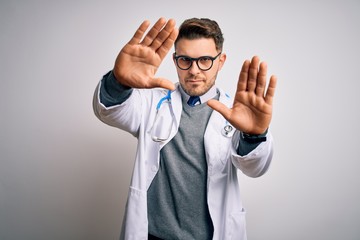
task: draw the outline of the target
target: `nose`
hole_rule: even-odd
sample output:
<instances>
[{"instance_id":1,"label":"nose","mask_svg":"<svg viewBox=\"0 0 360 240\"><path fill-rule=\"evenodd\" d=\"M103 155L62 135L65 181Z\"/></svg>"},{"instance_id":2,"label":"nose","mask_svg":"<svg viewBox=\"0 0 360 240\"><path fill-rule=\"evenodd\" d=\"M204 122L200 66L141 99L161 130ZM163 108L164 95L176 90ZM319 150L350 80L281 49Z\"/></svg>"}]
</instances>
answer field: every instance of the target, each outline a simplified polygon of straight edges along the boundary
<instances>
[{"instance_id":1,"label":"nose","mask_svg":"<svg viewBox=\"0 0 360 240\"><path fill-rule=\"evenodd\" d=\"M196 74L200 73L201 70L199 68L196 62L197 61L193 61L191 67L188 69L189 73L193 75L198 75Z\"/></svg>"}]
</instances>

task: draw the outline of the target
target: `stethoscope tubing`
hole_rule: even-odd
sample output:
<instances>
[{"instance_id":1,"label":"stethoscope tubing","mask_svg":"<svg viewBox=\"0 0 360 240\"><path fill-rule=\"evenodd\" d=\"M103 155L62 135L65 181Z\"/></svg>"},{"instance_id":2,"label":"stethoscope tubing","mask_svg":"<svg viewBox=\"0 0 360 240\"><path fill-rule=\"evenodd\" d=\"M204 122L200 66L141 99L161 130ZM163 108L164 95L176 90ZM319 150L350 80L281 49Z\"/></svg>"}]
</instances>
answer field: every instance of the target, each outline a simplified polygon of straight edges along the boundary
<instances>
[{"instance_id":1,"label":"stethoscope tubing","mask_svg":"<svg viewBox=\"0 0 360 240\"><path fill-rule=\"evenodd\" d=\"M233 135L229 133L232 133L234 129L234 127L230 125L228 121L226 119L225 124L225 125L221 132L222 132L222 135L226 137L230 137ZM158 112L163 102L167 100L170 102L171 102L171 95L172 91L170 90L168 90L167 95L160 99L156 107L156 111Z\"/></svg>"}]
</instances>

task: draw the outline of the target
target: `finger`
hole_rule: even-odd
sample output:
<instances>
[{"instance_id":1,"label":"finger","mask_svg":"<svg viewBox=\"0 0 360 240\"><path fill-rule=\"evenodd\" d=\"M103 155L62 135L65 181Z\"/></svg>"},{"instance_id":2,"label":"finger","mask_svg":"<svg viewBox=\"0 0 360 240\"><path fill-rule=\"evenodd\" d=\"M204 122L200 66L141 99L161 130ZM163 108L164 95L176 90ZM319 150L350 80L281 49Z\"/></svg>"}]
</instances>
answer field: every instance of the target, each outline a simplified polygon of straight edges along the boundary
<instances>
[{"instance_id":1,"label":"finger","mask_svg":"<svg viewBox=\"0 0 360 240\"><path fill-rule=\"evenodd\" d=\"M142 45L146 46L150 46L159 33L163 28L166 22L166 19L164 18L159 18L157 22L154 25L149 31L146 35L141 43Z\"/></svg>"},{"instance_id":2,"label":"finger","mask_svg":"<svg viewBox=\"0 0 360 240\"><path fill-rule=\"evenodd\" d=\"M163 44L169 37L173 31L174 31L176 22L172 19L170 19L166 24L162 30L158 33L156 37L153 41L150 47L154 50L157 51L159 47L161 47Z\"/></svg>"},{"instance_id":3,"label":"finger","mask_svg":"<svg viewBox=\"0 0 360 240\"><path fill-rule=\"evenodd\" d=\"M217 100L213 99L212 99L207 102L208 106L212 108L214 110L220 113L225 119L229 120L231 115L231 109L230 109L225 105Z\"/></svg>"},{"instance_id":4,"label":"finger","mask_svg":"<svg viewBox=\"0 0 360 240\"><path fill-rule=\"evenodd\" d=\"M240 72L237 88L237 91L246 91L247 87L248 72L249 70L250 63L247 59L243 64L242 68Z\"/></svg>"},{"instance_id":5,"label":"finger","mask_svg":"<svg viewBox=\"0 0 360 240\"><path fill-rule=\"evenodd\" d=\"M175 84L172 82L164 78L154 78L151 82L151 86L149 87L153 88L157 87L164 88L169 90L173 90L172 91L176 89Z\"/></svg>"},{"instance_id":6,"label":"finger","mask_svg":"<svg viewBox=\"0 0 360 240\"><path fill-rule=\"evenodd\" d=\"M129 44L133 45L136 44L140 43L141 40L144 34L148 27L149 27L150 23L148 20L143 21L142 23L137 30L132 38L129 42Z\"/></svg>"},{"instance_id":7,"label":"finger","mask_svg":"<svg viewBox=\"0 0 360 240\"><path fill-rule=\"evenodd\" d=\"M247 83L247 90L251 92L252 92L255 90L258 74L259 61L260 61L259 57L255 56L254 56L251 61L249 69L249 73Z\"/></svg>"},{"instance_id":8,"label":"finger","mask_svg":"<svg viewBox=\"0 0 360 240\"><path fill-rule=\"evenodd\" d=\"M268 104L272 105L273 99L274 96L277 83L277 77L273 75L270 79L268 88L266 92L265 99L265 100Z\"/></svg>"},{"instance_id":9,"label":"finger","mask_svg":"<svg viewBox=\"0 0 360 240\"><path fill-rule=\"evenodd\" d=\"M257 79L256 87L255 92L257 96L264 97L264 93L266 85L267 68L267 64L264 62L263 61L260 65L259 71Z\"/></svg>"},{"instance_id":10,"label":"finger","mask_svg":"<svg viewBox=\"0 0 360 240\"><path fill-rule=\"evenodd\" d=\"M173 46L174 43L178 35L178 29L175 28L164 42L158 49L157 52L161 59L164 59L166 55Z\"/></svg>"}]
</instances>

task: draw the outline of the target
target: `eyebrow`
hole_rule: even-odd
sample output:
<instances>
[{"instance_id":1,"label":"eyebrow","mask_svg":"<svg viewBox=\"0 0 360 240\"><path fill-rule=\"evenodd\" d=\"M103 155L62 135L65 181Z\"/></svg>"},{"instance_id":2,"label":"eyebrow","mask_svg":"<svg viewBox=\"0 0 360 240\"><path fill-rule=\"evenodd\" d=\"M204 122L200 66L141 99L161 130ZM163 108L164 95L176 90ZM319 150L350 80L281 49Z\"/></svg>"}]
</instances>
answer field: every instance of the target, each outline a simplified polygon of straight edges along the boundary
<instances>
[{"instance_id":1,"label":"eyebrow","mask_svg":"<svg viewBox=\"0 0 360 240\"><path fill-rule=\"evenodd\" d=\"M181 57L179 56L183 57L187 57L193 59L197 59L203 57L207 57L214 58L211 54L205 55L201 55L198 57L192 57L188 55L184 54L181 54L177 55L177 52L174 52L174 53L176 57ZM219 53L217 53L216 52L215 57L219 55Z\"/></svg>"}]
</instances>

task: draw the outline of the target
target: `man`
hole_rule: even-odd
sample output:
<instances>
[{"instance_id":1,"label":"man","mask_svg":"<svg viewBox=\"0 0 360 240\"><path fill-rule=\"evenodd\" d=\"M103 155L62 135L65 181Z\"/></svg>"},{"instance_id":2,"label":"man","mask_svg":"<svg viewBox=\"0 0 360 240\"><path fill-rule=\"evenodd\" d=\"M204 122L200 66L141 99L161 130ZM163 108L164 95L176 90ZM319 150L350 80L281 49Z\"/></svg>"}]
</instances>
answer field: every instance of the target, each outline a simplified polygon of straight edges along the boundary
<instances>
[{"instance_id":1,"label":"man","mask_svg":"<svg viewBox=\"0 0 360 240\"><path fill-rule=\"evenodd\" d=\"M123 48L118 55L113 70L104 76L94 95L94 111L98 118L105 123L129 132L138 138L138 147L122 230L121 239L234 239L241 240L246 239L245 220L245 212L241 202L237 174L237 168L250 177L258 177L266 172L272 157L272 138L268 130L272 114L272 103L276 85L276 77L272 76L266 91L267 65L256 56L250 61L245 61L241 69L234 101L230 101L229 97L220 89L215 86L215 80L226 59L226 54L222 52L224 38L218 25L214 20L193 18L186 20L178 30L175 26L175 20L160 18L145 35L150 22L144 21L137 30L133 37ZM155 73L174 43L175 49L173 60L177 70L179 83L175 84L166 79L155 77Z\"/></svg>"}]
</instances>

